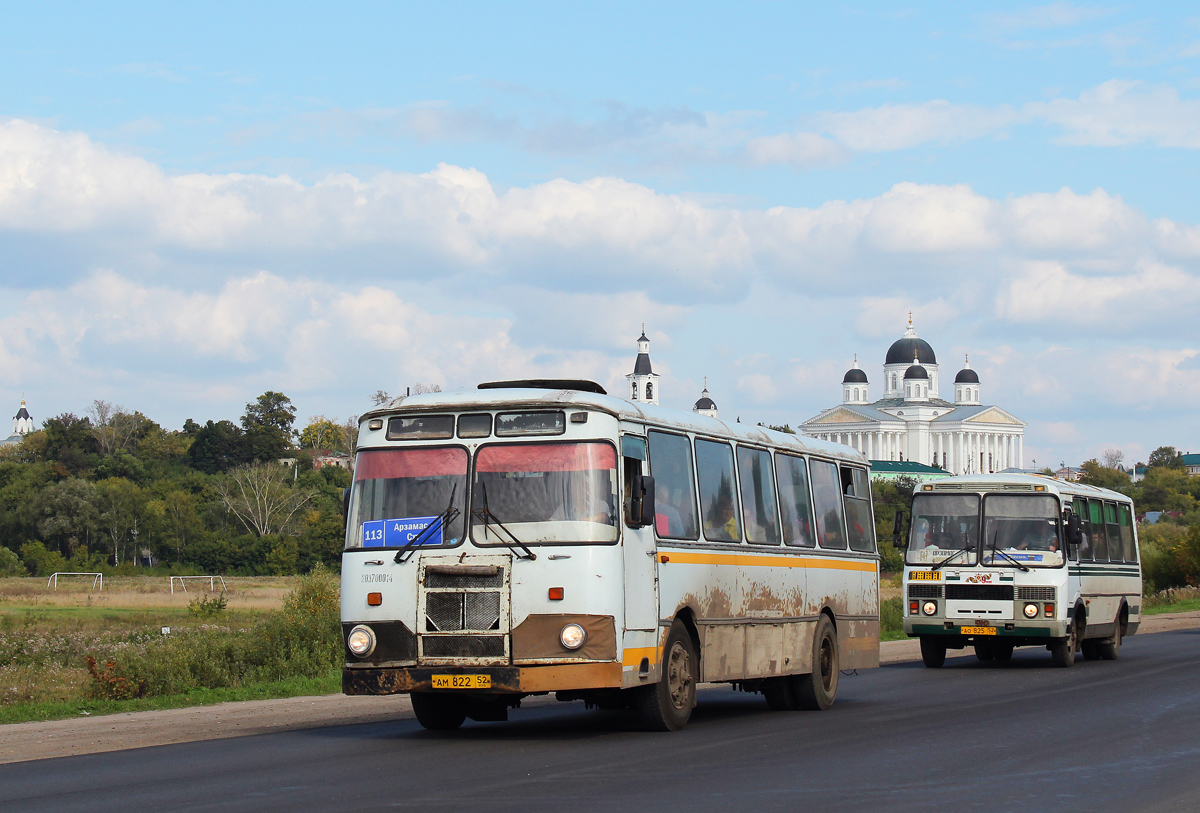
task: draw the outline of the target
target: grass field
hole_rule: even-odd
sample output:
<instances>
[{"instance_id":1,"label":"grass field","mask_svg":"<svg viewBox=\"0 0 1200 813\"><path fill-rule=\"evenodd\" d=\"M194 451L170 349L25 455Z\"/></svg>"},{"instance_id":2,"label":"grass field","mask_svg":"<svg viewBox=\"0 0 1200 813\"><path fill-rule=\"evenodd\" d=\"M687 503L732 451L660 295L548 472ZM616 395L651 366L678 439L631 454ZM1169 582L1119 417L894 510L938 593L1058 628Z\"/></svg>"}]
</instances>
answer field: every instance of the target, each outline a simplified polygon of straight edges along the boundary
<instances>
[{"instance_id":1,"label":"grass field","mask_svg":"<svg viewBox=\"0 0 1200 813\"><path fill-rule=\"evenodd\" d=\"M60 718L85 713L107 713L145 708L165 708L233 700L337 691L338 685L332 674L323 678L293 678L239 687L195 691L177 696L148 697L117 701L88 698L92 682L84 659L90 655L102 662L161 637L165 626L173 636L204 629L246 629L258 624L282 606L284 598L297 583L297 578L226 578L228 608L203 619L189 611L189 603L209 595L206 583L190 582L185 593L177 584L173 595L165 577L116 577L105 580L103 590L91 590L91 578L60 579L57 590L48 588L43 578L0 578L0 722Z\"/></svg>"},{"instance_id":2,"label":"grass field","mask_svg":"<svg viewBox=\"0 0 1200 813\"><path fill-rule=\"evenodd\" d=\"M1146 597L1143 607L1143 613L1151 615L1167 613L1200 611L1200 588L1189 587L1166 590Z\"/></svg>"}]
</instances>

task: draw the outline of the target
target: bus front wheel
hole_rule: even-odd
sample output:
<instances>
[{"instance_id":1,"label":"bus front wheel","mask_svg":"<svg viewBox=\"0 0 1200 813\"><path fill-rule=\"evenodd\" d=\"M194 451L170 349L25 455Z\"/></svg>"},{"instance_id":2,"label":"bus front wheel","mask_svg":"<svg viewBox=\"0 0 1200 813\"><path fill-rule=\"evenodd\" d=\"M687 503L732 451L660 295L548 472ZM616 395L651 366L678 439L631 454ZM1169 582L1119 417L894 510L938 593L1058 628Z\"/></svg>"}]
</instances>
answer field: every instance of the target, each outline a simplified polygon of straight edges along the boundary
<instances>
[{"instance_id":1,"label":"bus front wheel","mask_svg":"<svg viewBox=\"0 0 1200 813\"><path fill-rule=\"evenodd\" d=\"M836 630L828 615L821 614L814 633L812 668L811 674L795 676L795 689L800 708L807 710L824 710L829 708L835 700L838 682L840 661L837 644Z\"/></svg>"},{"instance_id":2,"label":"bus front wheel","mask_svg":"<svg viewBox=\"0 0 1200 813\"><path fill-rule=\"evenodd\" d=\"M660 680L656 684L639 688L636 706L639 718L647 729L657 731L673 731L683 727L687 723L695 703L698 674L698 659L692 639L683 623L677 619L672 624L664 649Z\"/></svg>"},{"instance_id":3,"label":"bus front wheel","mask_svg":"<svg viewBox=\"0 0 1200 813\"><path fill-rule=\"evenodd\" d=\"M466 718L466 708L460 698L450 695L427 693L413 693L410 698L417 721L425 728L431 730L454 730L460 727Z\"/></svg>"},{"instance_id":4,"label":"bus front wheel","mask_svg":"<svg viewBox=\"0 0 1200 813\"><path fill-rule=\"evenodd\" d=\"M945 661L947 648L945 642L937 639L933 636L920 636L920 645L922 660L925 666L929 668L938 668L942 667Z\"/></svg>"},{"instance_id":5,"label":"bus front wheel","mask_svg":"<svg viewBox=\"0 0 1200 813\"><path fill-rule=\"evenodd\" d=\"M1054 639L1049 646L1053 662L1056 667L1065 668L1072 667L1075 661L1076 645L1076 638L1074 633L1062 638Z\"/></svg>"}]
</instances>

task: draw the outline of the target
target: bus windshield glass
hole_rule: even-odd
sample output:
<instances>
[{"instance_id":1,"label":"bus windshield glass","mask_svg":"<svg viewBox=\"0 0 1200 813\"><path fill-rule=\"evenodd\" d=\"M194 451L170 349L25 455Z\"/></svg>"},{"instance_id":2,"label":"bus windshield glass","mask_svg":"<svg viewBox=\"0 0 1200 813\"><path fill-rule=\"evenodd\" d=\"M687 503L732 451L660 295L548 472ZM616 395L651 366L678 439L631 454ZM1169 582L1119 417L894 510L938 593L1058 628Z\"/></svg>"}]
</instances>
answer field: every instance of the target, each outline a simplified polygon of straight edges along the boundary
<instances>
[{"instance_id":1,"label":"bus windshield glass","mask_svg":"<svg viewBox=\"0 0 1200 813\"><path fill-rule=\"evenodd\" d=\"M617 474L615 449L611 444L602 442L497 444L482 447L477 453L471 508L472 538L477 544L507 545L513 542L502 529L506 529L524 544L545 543L611 543L617 540Z\"/></svg>"},{"instance_id":2,"label":"bus windshield glass","mask_svg":"<svg viewBox=\"0 0 1200 813\"><path fill-rule=\"evenodd\" d=\"M468 459L467 451L459 446L438 448L366 450L358 452L355 465L355 477L347 543L351 547L401 547L414 542L422 546L455 545L463 538ZM440 519L448 511L455 516L447 521Z\"/></svg>"},{"instance_id":3,"label":"bus windshield glass","mask_svg":"<svg viewBox=\"0 0 1200 813\"><path fill-rule=\"evenodd\" d=\"M935 565L948 561L950 565L974 565L978 540L980 498L973 495L917 494L913 502L910 540L906 556L907 564Z\"/></svg>"},{"instance_id":4,"label":"bus windshield glass","mask_svg":"<svg viewBox=\"0 0 1200 813\"><path fill-rule=\"evenodd\" d=\"M1059 566L1063 562L1058 505L1055 497L1044 495L988 495L984 501L985 529L983 563L987 565L1014 567L1018 563L1030 567Z\"/></svg>"}]
</instances>

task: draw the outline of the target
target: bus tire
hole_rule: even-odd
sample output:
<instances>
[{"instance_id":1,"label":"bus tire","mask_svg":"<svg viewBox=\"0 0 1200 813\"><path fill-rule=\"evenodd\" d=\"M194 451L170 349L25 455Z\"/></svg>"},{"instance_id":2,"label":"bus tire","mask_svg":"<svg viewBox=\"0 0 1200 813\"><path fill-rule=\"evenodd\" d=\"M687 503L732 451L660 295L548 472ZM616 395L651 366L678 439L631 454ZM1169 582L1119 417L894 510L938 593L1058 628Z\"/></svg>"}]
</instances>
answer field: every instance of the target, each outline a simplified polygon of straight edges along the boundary
<instances>
[{"instance_id":1,"label":"bus tire","mask_svg":"<svg viewBox=\"0 0 1200 813\"><path fill-rule=\"evenodd\" d=\"M443 731L454 730L460 727L466 718L466 708L461 699L452 695L428 693L412 693L411 701L416 719L425 729Z\"/></svg>"},{"instance_id":2,"label":"bus tire","mask_svg":"<svg viewBox=\"0 0 1200 813\"><path fill-rule=\"evenodd\" d=\"M660 679L656 684L639 688L636 703L638 716L644 728L654 731L676 731L686 724L695 705L698 662L694 644L684 624L677 619L673 622L664 647Z\"/></svg>"},{"instance_id":3,"label":"bus tire","mask_svg":"<svg viewBox=\"0 0 1200 813\"><path fill-rule=\"evenodd\" d=\"M1076 645L1075 635L1072 634L1062 638L1053 639L1049 646L1053 662L1056 667L1065 668L1072 667L1075 661Z\"/></svg>"},{"instance_id":4,"label":"bus tire","mask_svg":"<svg viewBox=\"0 0 1200 813\"><path fill-rule=\"evenodd\" d=\"M974 644L974 649L977 659L986 662L991 662L994 658L994 649L991 641L982 641Z\"/></svg>"},{"instance_id":5,"label":"bus tire","mask_svg":"<svg viewBox=\"0 0 1200 813\"><path fill-rule=\"evenodd\" d=\"M1100 657L1105 660L1116 660L1119 656L1119 650L1121 643L1121 627L1118 621L1112 638L1097 642L1097 650Z\"/></svg>"},{"instance_id":6,"label":"bus tire","mask_svg":"<svg viewBox=\"0 0 1200 813\"><path fill-rule=\"evenodd\" d=\"M814 634L811 674L796 676L796 693L800 708L807 710L827 710L835 700L838 683L840 662L838 650L836 631L832 622L827 615L822 614L818 620Z\"/></svg>"},{"instance_id":7,"label":"bus tire","mask_svg":"<svg viewBox=\"0 0 1200 813\"><path fill-rule=\"evenodd\" d=\"M1088 639L1081 642L1080 647L1080 654L1082 654L1085 660L1092 661L1099 660L1101 656L1100 651L1100 641L1097 639Z\"/></svg>"},{"instance_id":8,"label":"bus tire","mask_svg":"<svg viewBox=\"0 0 1200 813\"><path fill-rule=\"evenodd\" d=\"M922 660L925 666L929 668L938 668L942 667L945 661L947 648L945 642L940 640L933 636L920 636L920 645Z\"/></svg>"},{"instance_id":9,"label":"bus tire","mask_svg":"<svg viewBox=\"0 0 1200 813\"><path fill-rule=\"evenodd\" d=\"M996 642L993 646L992 654L995 662L1007 662L1011 660L1014 649L1014 645L1010 642Z\"/></svg>"}]
</instances>

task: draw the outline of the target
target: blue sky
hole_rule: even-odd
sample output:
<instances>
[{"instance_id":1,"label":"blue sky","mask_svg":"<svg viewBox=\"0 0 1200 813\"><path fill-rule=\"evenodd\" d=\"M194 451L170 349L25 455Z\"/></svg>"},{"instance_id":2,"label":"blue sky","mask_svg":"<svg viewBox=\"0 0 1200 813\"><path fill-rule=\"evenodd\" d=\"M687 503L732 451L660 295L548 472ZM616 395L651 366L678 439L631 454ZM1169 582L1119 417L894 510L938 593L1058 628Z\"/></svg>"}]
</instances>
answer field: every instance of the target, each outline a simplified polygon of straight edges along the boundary
<instances>
[{"instance_id":1,"label":"blue sky","mask_svg":"<svg viewBox=\"0 0 1200 813\"><path fill-rule=\"evenodd\" d=\"M1114 446L1136 460L1161 443L1200 450L1192 406L1200 395L1200 204L1195 194L1200 144L1200 14L1188 5L872 4L833 8L815 4L521 4L363 5L348 13L321 5L261 4L50 6L9 11L0 47L0 397L27 397L36 417L83 409L96 397L138 408L166 424L240 415L242 404L268 387L289 393L304 417L359 413L369 393L422 381L453 388L507 375L583 375L617 386L645 320L669 405L690 406L705 374L723 414L794 425L838 401L840 376L856 351L875 384L887 345L902 332L908 310L951 374L970 351L986 398L1028 421L1027 457L1074 463Z\"/></svg>"}]
</instances>

